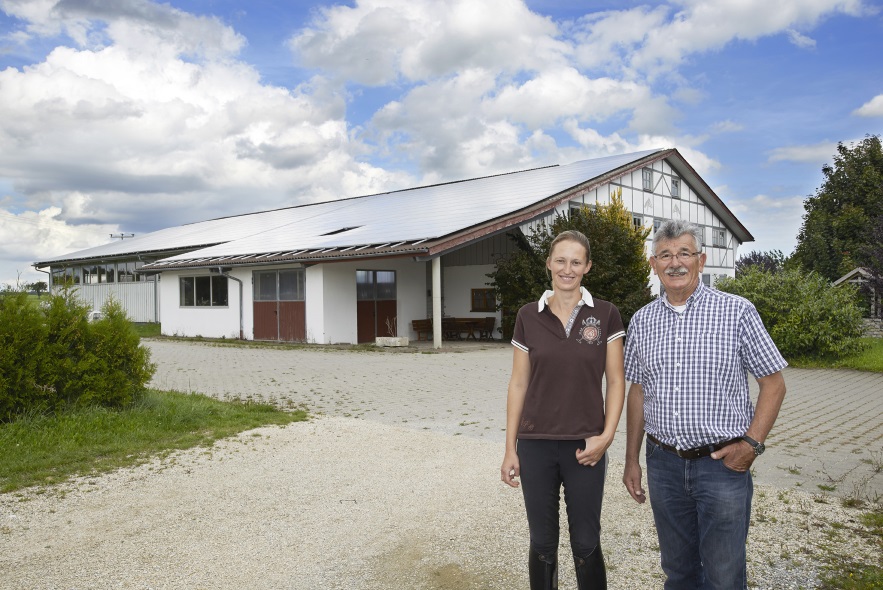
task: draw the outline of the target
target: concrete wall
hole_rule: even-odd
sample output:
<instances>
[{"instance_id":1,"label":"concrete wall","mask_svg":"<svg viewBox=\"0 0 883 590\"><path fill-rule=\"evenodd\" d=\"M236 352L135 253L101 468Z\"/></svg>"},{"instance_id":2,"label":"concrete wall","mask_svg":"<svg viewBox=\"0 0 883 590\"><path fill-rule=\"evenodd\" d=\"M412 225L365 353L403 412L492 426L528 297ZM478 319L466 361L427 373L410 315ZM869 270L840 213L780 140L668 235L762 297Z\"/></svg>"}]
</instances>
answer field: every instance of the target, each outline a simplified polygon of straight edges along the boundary
<instances>
[{"instance_id":1,"label":"concrete wall","mask_svg":"<svg viewBox=\"0 0 883 590\"><path fill-rule=\"evenodd\" d=\"M499 319L499 312L471 312L471 289L485 289L490 288L487 283L491 280L485 275L494 270L494 265L476 265L474 266L465 266L443 267L443 285L444 289L443 314L456 317L488 317L492 315Z\"/></svg>"},{"instance_id":2,"label":"concrete wall","mask_svg":"<svg viewBox=\"0 0 883 590\"><path fill-rule=\"evenodd\" d=\"M230 279L228 287L228 307L181 307L180 302L179 276L204 276L209 275L208 269L192 269L194 270L165 271L160 282L160 294L163 305L163 313L161 325L162 335L216 338L239 338L239 284ZM245 324L243 328L246 339L251 339L252 329L251 288L251 271L247 269L237 269L229 273L244 282L244 308Z\"/></svg>"},{"instance_id":3,"label":"concrete wall","mask_svg":"<svg viewBox=\"0 0 883 590\"><path fill-rule=\"evenodd\" d=\"M425 318L425 298L427 289L425 263L404 259L378 259L352 262L333 263L313 266L307 269L306 282L307 336L309 342L324 343L355 343L357 339L356 270L396 270L397 306L396 321L399 335L416 339L417 335L411 329L411 320Z\"/></svg>"},{"instance_id":4,"label":"concrete wall","mask_svg":"<svg viewBox=\"0 0 883 590\"><path fill-rule=\"evenodd\" d=\"M866 337L883 338L883 319L875 318L864 318L863 321L864 334Z\"/></svg>"}]
</instances>

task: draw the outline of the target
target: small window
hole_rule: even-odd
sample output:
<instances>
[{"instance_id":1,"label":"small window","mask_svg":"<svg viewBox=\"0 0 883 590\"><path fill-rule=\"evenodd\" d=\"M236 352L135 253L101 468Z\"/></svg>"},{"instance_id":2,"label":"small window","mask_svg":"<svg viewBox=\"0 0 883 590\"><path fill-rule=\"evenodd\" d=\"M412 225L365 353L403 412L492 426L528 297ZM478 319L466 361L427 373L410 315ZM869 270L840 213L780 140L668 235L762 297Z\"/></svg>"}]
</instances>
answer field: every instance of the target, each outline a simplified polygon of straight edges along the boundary
<instances>
[{"instance_id":1,"label":"small window","mask_svg":"<svg viewBox=\"0 0 883 590\"><path fill-rule=\"evenodd\" d=\"M654 219L653 226L653 231L654 235L659 229L660 228L663 221L662 219Z\"/></svg>"},{"instance_id":2,"label":"small window","mask_svg":"<svg viewBox=\"0 0 883 590\"><path fill-rule=\"evenodd\" d=\"M305 275L304 271L300 269L286 271L279 271L279 300L286 301L305 301Z\"/></svg>"},{"instance_id":3,"label":"small window","mask_svg":"<svg viewBox=\"0 0 883 590\"><path fill-rule=\"evenodd\" d=\"M652 169L648 168L642 168L643 190L646 191L653 191L653 178Z\"/></svg>"},{"instance_id":4,"label":"small window","mask_svg":"<svg viewBox=\"0 0 883 590\"><path fill-rule=\"evenodd\" d=\"M228 307L228 285L227 277L216 275L211 276L179 277L180 295L180 307Z\"/></svg>"},{"instance_id":5,"label":"small window","mask_svg":"<svg viewBox=\"0 0 883 590\"><path fill-rule=\"evenodd\" d=\"M712 245L716 247L726 247L726 231L723 229L712 229Z\"/></svg>"},{"instance_id":6,"label":"small window","mask_svg":"<svg viewBox=\"0 0 883 590\"><path fill-rule=\"evenodd\" d=\"M703 284L707 286L711 286L711 274L704 274L703 272L702 276L702 280Z\"/></svg>"},{"instance_id":7,"label":"small window","mask_svg":"<svg viewBox=\"0 0 883 590\"><path fill-rule=\"evenodd\" d=\"M496 312L496 302L493 289L471 289L471 312Z\"/></svg>"},{"instance_id":8,"label":"small window","mask_svg":"<svg viewBox=\"0 0 883 590\"><path fill-rule=\"evenodd\" d=\"M643 229L643 217L637 215L633 215L633 225L636 230L639 230Z\"/></svg>"},{"instance_id":9,"label":"small window","mask_svg":"<svg viewBox=\"0 0 883 590\"><path fill-rule=\"evenodd\" d=\"M674 177L671 181L671 196L674 198L680 198L680 180Z\"/></svg>"}]
</instances>

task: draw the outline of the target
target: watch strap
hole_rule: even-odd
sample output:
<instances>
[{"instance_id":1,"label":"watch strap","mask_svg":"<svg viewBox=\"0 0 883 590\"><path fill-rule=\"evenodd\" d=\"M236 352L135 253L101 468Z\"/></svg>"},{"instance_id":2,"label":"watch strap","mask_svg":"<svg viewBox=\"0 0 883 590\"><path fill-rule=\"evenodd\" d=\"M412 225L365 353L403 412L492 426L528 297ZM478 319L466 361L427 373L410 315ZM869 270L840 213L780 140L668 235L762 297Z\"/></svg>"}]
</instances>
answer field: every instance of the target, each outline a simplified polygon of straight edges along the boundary
<instances>
[{"instance_id":1,"label":"watch strap","mask_svg":"<svg viewBox=\"0 0 883 590\"><path fill-rule=\"evenodd\" d=\"M754 439L746 435L740 437L746 442L753 447L756 457L763 453L765 449L765 445Z\"/></svg>"}]
</instances>

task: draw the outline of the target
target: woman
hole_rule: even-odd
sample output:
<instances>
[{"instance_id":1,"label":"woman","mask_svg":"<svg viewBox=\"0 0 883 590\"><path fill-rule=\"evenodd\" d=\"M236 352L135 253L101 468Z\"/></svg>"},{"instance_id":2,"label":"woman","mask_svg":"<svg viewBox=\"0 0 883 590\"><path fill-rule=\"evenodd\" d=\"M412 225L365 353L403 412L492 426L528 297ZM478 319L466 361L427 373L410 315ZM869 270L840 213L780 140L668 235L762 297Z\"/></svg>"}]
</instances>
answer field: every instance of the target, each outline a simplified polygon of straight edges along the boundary
<instances>
[{"instance_id":1,"label":"woman","mask_svg":"<svg viewBox=\"0 0 883 590\"><path fill-rule=\"evenodd\" d=\"M613 439L623 406L625 390L623 359L624 326L616 306L594 298L580 283L591 267L590 241L579 231L564 231L553 240L546 266L551 274L552 290L544 293L538 303L527 304L519 310L513 335L514 357L507 401L506 451L501 468L501 480L512 487L522 486L530 532L529 575L531 590L557 589L557 554L559 534L559 493L563 483L578 589L606 589L606 573L600 543L600 515L607 462L606 452ZM606 408L601 383L606 376Z\"/></svg>"}]
</instances>

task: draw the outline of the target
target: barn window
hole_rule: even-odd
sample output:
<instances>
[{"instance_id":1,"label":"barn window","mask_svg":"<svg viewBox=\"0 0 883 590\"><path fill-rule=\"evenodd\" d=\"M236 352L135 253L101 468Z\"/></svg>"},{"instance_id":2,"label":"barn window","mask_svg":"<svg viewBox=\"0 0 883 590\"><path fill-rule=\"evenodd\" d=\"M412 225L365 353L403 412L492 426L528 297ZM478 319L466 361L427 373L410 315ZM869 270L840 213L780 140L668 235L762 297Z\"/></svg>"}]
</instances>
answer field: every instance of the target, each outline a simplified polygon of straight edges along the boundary
<instances>
[{"instance_id":1,"label":"barn window","mask_svg":"<svg viewBox=\"0 0 883 590\"><path fill-rule=\"evenodd\" d=\"M211 276L179 277L180 295L180 307L228 307L228 284L227 277L215 275Z\"/></svg>"}]
</instances>

